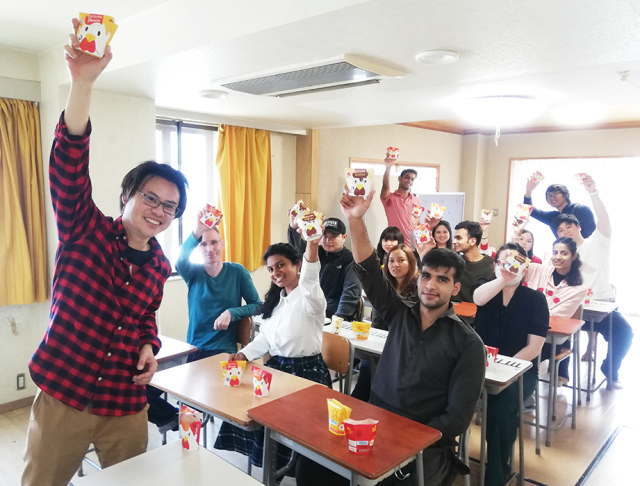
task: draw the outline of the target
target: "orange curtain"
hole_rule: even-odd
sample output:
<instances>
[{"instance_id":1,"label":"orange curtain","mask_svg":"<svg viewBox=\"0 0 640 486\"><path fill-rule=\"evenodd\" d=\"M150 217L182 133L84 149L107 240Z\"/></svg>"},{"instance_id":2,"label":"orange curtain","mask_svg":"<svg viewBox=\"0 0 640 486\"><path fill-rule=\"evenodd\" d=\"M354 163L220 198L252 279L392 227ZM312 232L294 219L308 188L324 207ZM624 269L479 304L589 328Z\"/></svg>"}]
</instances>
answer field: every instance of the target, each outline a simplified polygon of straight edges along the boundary
<instances>
[{"instance_id":1,"label":"orange curtain","mask_svg":"<svg viewBox=\"0 0 640 486\"><path fill-rule=\"evenodd\" d=\"M222 235L225 240L225 260L242 264L247 270L252 271L263 265L262 257L271 240L271 152L269 131L225 125L221 125L219 129L217 158L216 162L221 187L219 201L219 205L223 214Z\"/></svg>"},{"instance_id":2,"label":"orange curtain","mask_svg":"<svg viewBox=\"0 0 640 486\"><path fill-rule=\"evenodd\" d=\"M37 105L33 102L0 98L0 306L26 304L45 301L47 297L47 273L43 175L41 155L40 119Z\"/></svg>"}]
</instances>

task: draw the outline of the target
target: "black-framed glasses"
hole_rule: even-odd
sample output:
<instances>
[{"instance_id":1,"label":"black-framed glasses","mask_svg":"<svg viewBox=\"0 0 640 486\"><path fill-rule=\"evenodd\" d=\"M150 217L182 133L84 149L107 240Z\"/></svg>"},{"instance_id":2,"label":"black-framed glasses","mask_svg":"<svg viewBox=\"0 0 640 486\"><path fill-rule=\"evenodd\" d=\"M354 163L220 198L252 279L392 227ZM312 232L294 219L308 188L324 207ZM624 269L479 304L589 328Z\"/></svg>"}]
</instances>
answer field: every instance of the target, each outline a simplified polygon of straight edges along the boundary
<instances>
[{"instance_id":1,"label":"black-framed glasses","mask_svg":"<svg viewBox=\"0 0 640 486\"><path fill-rule=\"evenodd\" d=\"M167 214L175 216L178 212L178 206L174 204L162 202L159 198L155 196L150 194L146 194L141 191L137 191L143 196L143 200L145 204L151 207L156 208L162 205L163 207L163 211Z\"/></svg>"}]
</instances>

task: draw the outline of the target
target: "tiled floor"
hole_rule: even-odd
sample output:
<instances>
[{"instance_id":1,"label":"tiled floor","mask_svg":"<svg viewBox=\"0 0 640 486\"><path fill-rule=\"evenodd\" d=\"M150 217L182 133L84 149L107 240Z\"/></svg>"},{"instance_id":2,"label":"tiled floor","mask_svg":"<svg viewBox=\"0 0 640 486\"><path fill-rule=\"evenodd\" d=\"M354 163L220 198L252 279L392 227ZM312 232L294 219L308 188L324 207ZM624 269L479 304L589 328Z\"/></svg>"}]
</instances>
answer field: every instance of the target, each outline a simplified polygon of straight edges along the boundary
<instances>
[{"instance_id":1,"label":"tiled floor","mask_svg":"<svg viewBox=\"0 0 640 486\"><path fill-rule=\"evenodd\" d=\"M579 407L577 429L572 431L569 420L552 437L552 448L543 446L540 456L535 454L534 435L533 427L527 427L525 452L526 456L526 477L550 486L576 485L603 446L619 426L623 426L618 435L584 484L589 486L635 484L638 478L634 473L635 441L640 430L640 416L636 411L640 396L640 376L637 372L640 361L639 345L635 342L620 374L626 389L618 391L606 391L603 387L595 393L590 403ZM28 424L29 408L23 408L0 415L0 486L19 486L22 466L22 454ZM209 425L209 448L242 470L247 470L247 461L245 457L235 453L214 450L212 446L220 424ZM472 457L479 457L479 427L472 425L469 451ZM562 389L559 394L558 416L562 417L571 398L570 389ZM150 425L149 449L161 447L161 437L156 428ZM629 318L636 335L640 337L640 318ZM546 385L541 385L541 406L546 403ZM477 483L477 467L472 463L472 485ZM296 485L294 479L286 478L282 486ZM169 432L168 441L178 440L178 433ZM261 469L253 468L253 476L261 478ZM87 474L96 473L91 467L85 465L84 469ZM601 343L600 350L605 349L606 343ZM463 485L462 481L458 480L455 485ZM585 366L583 375L587 376Z\"/></svg>"}]
</instances>

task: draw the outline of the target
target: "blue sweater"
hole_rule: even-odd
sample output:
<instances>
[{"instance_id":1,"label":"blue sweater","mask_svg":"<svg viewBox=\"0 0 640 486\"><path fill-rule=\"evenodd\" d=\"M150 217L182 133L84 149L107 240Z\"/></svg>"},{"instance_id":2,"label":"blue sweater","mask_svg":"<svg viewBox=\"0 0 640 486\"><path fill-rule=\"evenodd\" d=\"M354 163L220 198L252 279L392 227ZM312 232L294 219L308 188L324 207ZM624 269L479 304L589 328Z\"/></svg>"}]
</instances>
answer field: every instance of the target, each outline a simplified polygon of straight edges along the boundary
<instances>
[{"instance_id":1,"label":"blue sweater","mask_svg":"<svg viewBox=\"0 0 640 486\"><path fill-rule=\"evenodd\" d=\"M241 264L224 262L222 271L214 278L207 274L203 265L191 263L189 259L194 249L198 246L198 242L191 233L182 246L176 266L176 270L185 281L188 287L189 328L187 334L187 342L201 350L218 350L222 352L233 353L237 352L237 323L241 318L254 315L260 303L260 300L249 273ZM232 321L227 330L214 330L213 326L216 319L226 310L230 311ZM247 305L242 305L243 298Z\"/></svg>"}]
</instances>

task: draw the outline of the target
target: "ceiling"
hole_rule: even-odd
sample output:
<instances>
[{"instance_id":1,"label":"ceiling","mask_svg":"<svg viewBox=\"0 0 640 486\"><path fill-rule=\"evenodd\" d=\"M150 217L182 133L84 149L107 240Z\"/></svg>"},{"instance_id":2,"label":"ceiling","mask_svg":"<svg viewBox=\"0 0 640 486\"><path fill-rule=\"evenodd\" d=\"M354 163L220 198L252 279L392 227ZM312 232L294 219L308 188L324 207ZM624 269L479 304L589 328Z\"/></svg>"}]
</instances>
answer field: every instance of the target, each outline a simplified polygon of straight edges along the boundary
<instances>
[{"instance_id":1,"label":"ceiling","mask_svg":"<svg viewBox=\"0 0 640 486\"><path fill-rule=\"evenodd\" d=\"M0 45L39 52L62 46L69 32L70 18L80 10L114 16L119 27L112 43L114 59L96 85L96 89L152 98L160 108L201 113L299 129L404 123L458 133L492 132L460 121L453 108L454 101L465 97L513 94L543 98L550 110L566 104L589 101L607 105L607 117L596 126L640 126L640 0L540 0L533 2L510 0L325 0L321 2L236 0L232 2L216 0L111 0L105 10L105 2L66 0L64 4L42 0L28 0L4 4L0 13ZM404 78L384 79L380 84L284 98L276 98L232 92L224 101L200 98L200 90L220 88L221 80L336 56L351 53L406 73ZM416 63L415 54L432 49L447 49L459 52L460 60L454 64L429 66ZM515 131L564 129L547 112L528 124L510 129ZM624 82L620 73L628 71Z\"/></svg>"}]
</instances>

